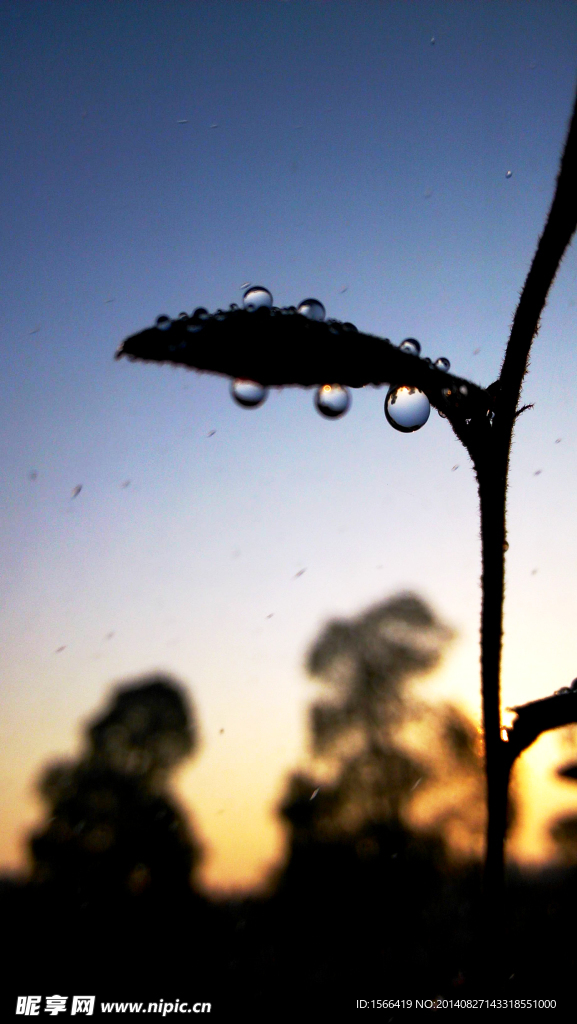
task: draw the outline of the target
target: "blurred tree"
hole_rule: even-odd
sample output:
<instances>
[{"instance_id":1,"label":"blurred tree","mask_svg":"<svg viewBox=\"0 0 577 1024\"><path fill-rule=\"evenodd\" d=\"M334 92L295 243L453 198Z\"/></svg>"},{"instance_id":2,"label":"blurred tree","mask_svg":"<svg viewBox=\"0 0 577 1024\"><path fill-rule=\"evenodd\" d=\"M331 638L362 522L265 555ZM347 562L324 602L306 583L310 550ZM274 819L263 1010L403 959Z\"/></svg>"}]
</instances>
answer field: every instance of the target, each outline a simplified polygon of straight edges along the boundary
<instances>
[{"instance_id":1,"label":"blurred tree","mask_svg":"<svg viewBox=\"0 0 577 1024\"><path fill-rule=\"evenodd\" d=\"M32 837L33 880L63 899L81 907L113 905L138 896L163 900L190 889L191 872L201 852L167 790L170 772L195 749L198 734L193 714L180 687L170 677L154 675L136 681L115 691L104 713L87 726L85 752L78 761L53 763L45 772L38 788L49 809L47 824Z\"/></svg>"}]
</instances>

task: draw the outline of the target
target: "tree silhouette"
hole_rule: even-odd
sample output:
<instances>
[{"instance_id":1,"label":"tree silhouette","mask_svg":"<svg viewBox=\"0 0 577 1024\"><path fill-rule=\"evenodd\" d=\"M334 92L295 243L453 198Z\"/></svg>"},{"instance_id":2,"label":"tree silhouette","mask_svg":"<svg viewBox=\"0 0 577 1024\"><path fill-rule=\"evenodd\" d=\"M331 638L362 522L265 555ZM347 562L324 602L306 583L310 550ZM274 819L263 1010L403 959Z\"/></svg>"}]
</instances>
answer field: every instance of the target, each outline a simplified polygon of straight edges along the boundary
<instances>
[{"instance_id":1,"label":"tree silhouette","mask_svg":"<svg viewBox=\"0 0 577 1024\"><path fill-rule=\"evenodd\" d=\"M474 780L473 792L477 820L484 821L483 799L478 787L480 759L474 726L453 704L432 705L409 694L408 686L416 677L430 673L439 663L454 631L439 621L429 607L417 595L401 593L347 620L333 620L326 624L307 654L306 666L310 675L320 679L329 690L328 696L313 703L309 712L312 754L331 767L332 780L328 785L299 775L293 776L283 815L295 823L301 819L321 823L321 832L357 831L368 823L387 822L400 826L405 808L416 788L429 792L429 784L443 787L443 775ZM427 744L436 750L435 765L404 748L399 739L403 726L427 724ZM440 833L458 809L443 807L442 800L432 828ZM308 801L309 813L302 806L295 819L294 809Z\"/></svg>"},{"instance_id":2,"label":"tree silhouette","mask_svg":"<svg viewBox=\"0 0 577 1024\"><path fill-rule=\"evenodd\" d=\"M190 891L191 873L200 856L200 848L190 834L183 816L167 793L170 771L196 747L196 724L181 689L168 677L154 674L117 689L105 711L86 727L86 749L78 761L55 763L47 768L38 787L48 807L48 822L32 838L33 882L56 900L66 902L71 908L92 909L133 905L136 897L157 905Z\"/></svg>"},{"instance_id":3,"label":"tree silhouette","mask_svg":"<svg viewBox=\"0 0 577 1024\"><path fill-rule=\"evenodd\" d=\"M422 600L411 594L401 594L371 608L354 620L332 620L325 628L307 655L308 672L328 683L342 697L339 702L318 702L312 708L312 727L314 750L320 754L335 745L344 733L360 725L367 748L376 751L389 741L391 728L403 713L404 689L407 680L413 676L431 671L439 662L442 649L452 636L452 631L440 623Z\"/></svg>"},{"instance_id":4,"label":"tree silhouette","mask_svg":"<svg viewBox=\"0 0 577 1024\"><path fill-rule=\"evenodd\" d=\"M517 417L528 407L519 405L532 342L537 333L549 291L577 223L577 104L570 122L552 204L517 306L499 378L484 388L449 373L445 365L420 358L415 345L394 346L387 340L357 332L353 324L322 320L320 309L309 304L277 310L260 297L245 309L219 310L210 316L202 307L173 321L161 316L155 326L125 339L116 356L169 363L225 375L235 381L259 382L252 394L237 395L242 404L260 404L266 387L295 385L339 390L331 416L347 410L341 394L345 388L387 383L405 386L403 397L393 386L389 401L421 393L444 416L472 459L478 484L482 547L481 678L488 811L485 863L486 904L491 928L496 930L502 902L504 841L506 832L508 782L513 761L541 732L577 719L577 694L560 694L517 710L517 720L509 731L501 728L500 687L506 536L506 496L512 437ZM415 429L402 426L402 417L397 417L399 429Z\"/></svg>"},{"instance_id":5,"label":"tree silhouette","mask_svg":"<svg viewBox=\"0 0 577 1024\"><path fill-rule=\"evenodd\" d=\"M307 976L307 960L315 964L314 986L339 990L363 977L393 977L398 985L449 987L458 976L472 983L475 977L473 926L476 908L471 903L478 863L471 843L464 859L452 845L458 830L482 829L484 821L483 773L476 728L461 712L451 705L432 706L412 694L410 682L436 668L452 635L422 600L412 594L398 594L350 619L330 620L307 652L308 673L324 682L328 693L311 705L309 718L312 752L324 765L320 774L294 773L289 779L279 811L290 831L287 861L275 878L278 940L296 978ZM403 727L427 722L426 743L417 751L403 745ZM421 796L434 809L424 827L414 827L409 808ZM309 923L306 936L297 933L305 913ZM468 800L455 803L454 796L466 793Z\"/></svg>"}]
</instances>

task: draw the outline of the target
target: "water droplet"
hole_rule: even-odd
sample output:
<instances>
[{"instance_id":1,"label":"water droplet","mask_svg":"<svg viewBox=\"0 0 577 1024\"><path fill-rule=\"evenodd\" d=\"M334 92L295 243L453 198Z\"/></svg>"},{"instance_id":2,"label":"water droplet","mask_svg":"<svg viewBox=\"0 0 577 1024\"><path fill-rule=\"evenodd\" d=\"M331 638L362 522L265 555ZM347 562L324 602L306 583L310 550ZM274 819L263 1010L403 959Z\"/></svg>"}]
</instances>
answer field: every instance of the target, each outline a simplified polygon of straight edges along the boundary
<instances>
[{"instance_id":1,"label":"water droplet","mask_svg":"<svg viewBox=\"0 0 577 1024\"><path fill-rule=\"evenodd\" d=\"M236 303L231 303L229 307L230 310L238 310L239 308L238 304Z\"/></svg>"},{"instance_id":2,"label":"water droplet","mask_svg":"<svg viewBox=\"0 0 577 1024\"><path fill-rule=\"evenodd\" d=\"M510 170L509 169L506 173L506 177L507 179L512 177L512 173L514 173Z\"/></svg>"},{"instance_id":3,"label":"water droplet","mask_svg":"<svg viewBox=\"0 0 577 1024\"><path fill-rule=\"evenodd\" d=\"M504 552L508 551L509 547L509 545L508 541L504 541L503 546L503 550Z\"/></svg>"},{"instance_id":4,"label":"water droplet","mask_svg":"<svg viewBox=\"0 0 577 1024\"><path fill-rule=\"evenodd\" d=\"M443 388L442 391L443 396L447 398L452 396L452 392L451 388Z\"/></svg>"},{"instance_id":5,"label":"water droplet","mask_svg":"<svg viewBox=\"0 0 577 1024\"><path fill-rule=\"evenodd\" d=\"M447 418L445 413L440 410L438 410L438 415L442 418Z\"/></svg>"},{"instance_id":6,"label":"water droplet","mask_svg":"<svg viewBox=\"0 0 577 1024\"><path fill-rule=\"evenodd\" d=\"M178 314L178 319L181 320L188 319L188 313L184 311Z\"/></svg>"},{"instance_id":7,"label":"water droplet","mask_svg":"<svg viewBox=\"0 0 577 1024\"><path fill-rule=\"evenodd\" d=\"M321 321L325 319L326 311L324 305L318 300L313 298L309 298L302 301L298 307L297 312L306 317L312 320Z\"/></svg>"},{"instance_id":8,"label":"water droplet","mask_svg":"<svg viewBox=\"0 0 577 1024\"><path fill-rule=\"evenodd\" d=\"M205 320L209 318L209 314L206 308L202 307L197 307L194 311L192 315L193 318L199 320Z\"/></svg>"},{"instance_id":9,"label":"water droplet","mask_svg":"<svg viewBox=\"0 0 577 1024\"><path fill-rule=\"evenodd\" d=\"M435 361L434 366L438 369L447 372L450 370L450 361L445 357L440 357Z\"/></svg>"},{"instance_id":10,"label":"water droplet","mask_svg":"<svg viewBox=\"0 0 577 1024\"><path fill-rule=\"evenodd\" d=\"M232 396L238 404L246 408L255 408L261 405L266 398L268 389L262 385L253 381L241 379L236 379L232 381L230 389Z\"/></svg>"},{"instance_id":11,"label":"water droplet","mask_svg":"<svg viewBox=\"0 0 577 1024\"><path fill-rule=\"evenodd\" d=\"M262 307L271 308L273 303L273 298L271 292L266 288L259 286L253 286L244 293L243 300L243 306L246 310L253 311Z\"/></svg>"},{"instance_id":12,"label":"water droplet","mask_svg":"<svg viewBox=\"0 0 577 1024\"><path fill-rule=\"evenodd\" d=\"M351 402L351 398L348 390L340 385L336 384L331 385L325 384L319 388L315 396L315 405L319 413L328 418L336 418L341 416L346 413L350 406Z\"/></svg>"},{"instance_id":13,"label":"water droplet","mask_svg":"<svg viewBox=\"0 0 577 1024\"><path fill-rule=\"evenodd\" d=\"M428 420L430 413L430 404L426 395L415 387L405 386L398 386L389 388L385 402L385 414L388 422L396 429L402 432L413 432L423 426Z\"/></svg>"},{"instance_id":14,"label":"water droplet","mask_svg":"<svg viewBox=\"0 0 577 1024\"><path fill-rule=\"evenodd\" d=\"M358 328L353 324L350 322L343 322L341 326L343 331L349 331L358 332Z\"/></svg>"},{"instance_id":15,"label":"water droplet","mask_svg":"<svg viewBox=\"0 0 577 1024\"><path fill-rule=\"evenodd\" d=\"M466 385L461 385L459 388L460 393L464 396L468 396L468 389Z\"/></svg>"},{"instance_id":16,"label":"water droplet","mask_svg":"<svg viewBox=\"0 0 577 1024\"><path fill-rule=\"evenodd\" d=\"M171 326L172 321L167 315L162 315L157 317L156 324L156 328L160 330L168 330Z\"/></svg>"},{"instance_id":17,"label":"water droplet","mask_svg":"<svg viewBox=\"0 0 577 1024\"><path fill-rule=\"evenodd\" d=\"M421 346L419 342L415 339L411 338L406 338L399 346L400 350L407 353L412 355L419 356L421 351Z\"/></svg>"}]
</instances>

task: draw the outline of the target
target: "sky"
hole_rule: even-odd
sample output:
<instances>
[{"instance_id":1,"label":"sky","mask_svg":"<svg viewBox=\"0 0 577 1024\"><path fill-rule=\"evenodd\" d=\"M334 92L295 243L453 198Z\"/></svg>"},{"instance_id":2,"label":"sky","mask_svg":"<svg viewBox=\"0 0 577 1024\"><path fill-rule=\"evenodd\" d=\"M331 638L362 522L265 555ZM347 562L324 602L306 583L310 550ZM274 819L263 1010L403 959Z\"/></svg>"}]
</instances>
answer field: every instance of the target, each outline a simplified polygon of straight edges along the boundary
<instances>
[{"instance_id":1,"label":"sky","mask_svg":"<svg viewBox=\"0 0 577 1024\"><path fill-rule=\"evenodd\" d=\"M265 285L280 306L317 296L331 315L397 343L415 336L429 357L447 356L455 373L487 386L498 375L511 320L550 202L577 79L577 7L566 0L457 3L390 0L153 0L145 4L6 0L0 8L3 232L0 331L0 631L1 641L0 868L19 871L26 862L26 837L42 815L34 784L48 760L78 754L83 728L115 684L160 669L186 686L200 718L201 751L179 774L176 789L206 850L201 880L211 890L250 890L282 858L286 839L274 813L291 771L310 765L306 711L319 689L305 676L305 653L328 618L350 616L402 589L421 594L458 634L442 667L418 691L451 699L479 717L479 532L475 481L467 455L436 412L416 434L396 433L384 419L382 390L356 390L347 416L331 422L316 413L310 390L275 390L258 410L235 406L224 378L112 358L120 342L163 315L240 303L246 283ZM520 419L512 454L502 707L547 695L577 675L576 396L577 255L573 247L566 256L544 313L523 397L535 407ZM566 736L547 735L523 758L518 778L522 814L509 853L527 865L548 857L547 822L562 809L577 809L576 784L555 780L554 769L576 755Z\"/></svg>"}]
</instances>

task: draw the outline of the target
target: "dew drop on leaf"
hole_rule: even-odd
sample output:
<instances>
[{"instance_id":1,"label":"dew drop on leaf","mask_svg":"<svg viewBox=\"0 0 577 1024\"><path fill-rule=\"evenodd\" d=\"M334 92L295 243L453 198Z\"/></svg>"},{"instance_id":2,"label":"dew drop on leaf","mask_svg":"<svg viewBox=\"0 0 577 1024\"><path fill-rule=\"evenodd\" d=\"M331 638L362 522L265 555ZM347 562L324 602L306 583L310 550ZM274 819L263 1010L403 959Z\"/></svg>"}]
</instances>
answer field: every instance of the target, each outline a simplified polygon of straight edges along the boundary
<instances>
[{"instance_id":1,"label":"dew drop on leaf","mask_svg":"<svg viewBox=\"0 0 577 1024\"><path fill-rule=\"evenodd\" d=\"M238 404L246 408L256 408L262 404L266 398L268 389L262 385L253 381L242 379L234 379L231 384L231 395Z\"/></svg>"},{"instance_id":2,"label":"dew drop on leaf","mask_svg":"<svg viewBox=\"0 0 577 1024\"><path fill-rule=\"evenodd\" d=\"M408 354L419 356L421 351L421 346L419 342L415 339L411 338L406 338L399 346L400 350Z\"/></svg>"},{"instance_id":3,"label":"dew drop on leaf","mask_svg":"<svg viewBox=\"0 0 577 1024\"><path fill-rule=\"evenodd\" d=\"M324 306L319 300L312 298L307 298L301 302L297 309L297 312L306 317L312 320L318 321L322 321L325 319L326 311Z\"/></svg>"},{"instance_id":4,"label":"dew drop on leaf","mask_svg":"<svg viewBox=\"0 0 577 1024\"><path fill-rule=\"evenodd\" d=\"M315 405L319 413L328 418L337 418L345 414L349 408L351 403L351 398L348 390L340 385L336 384L331 385L325 384L320 387L315 396Z\"/></svg>"},{"instance_id":5,"label":"dew drop on leaf","mask_svg":"<svg viewBox=\"0 0 577 1024\"><path fill-rule=\"evenodd\" d=\"M171 326L172 321L167 315L162 315L157 318L156 323L156 328L163 331L168 330Z\"/></svg>"},{"instance_id":6,"label":"dew drop on leaf","mask_svg":"<svg viewBox=\"0 0 577 1024\"><path fill-rule=\"evenodd\" d=\"M243 305L244 309L251 311L264 307L272 309L273 299L271 292L266 288L259 286L253 286L246 291L243 296Z\"/></svg>"},{"instance_id":7,"label":"dew drop on leaf","mask_svg":"<svg viewBox=\"0 0 577 1024\"><path fill-rule=\"evenodd\" d=\"M417 388L410 386L398 386L389 388L385 402L385 415L390 425L402 432L413 432L422 427L428 420L430 413L430 404L426 395Z\"/></svg>"},{"instance_id":8,"label":"dew drop on leaf","mask_svg":"<svg viewBox=\"0 0 577 1024\"><path fill-rule=\"evenodd\" d=\"M435 361L434 366L438 369L447 372L450 370L450 361L445 357L440 357Z\"/></svg>"}]
</instances>

